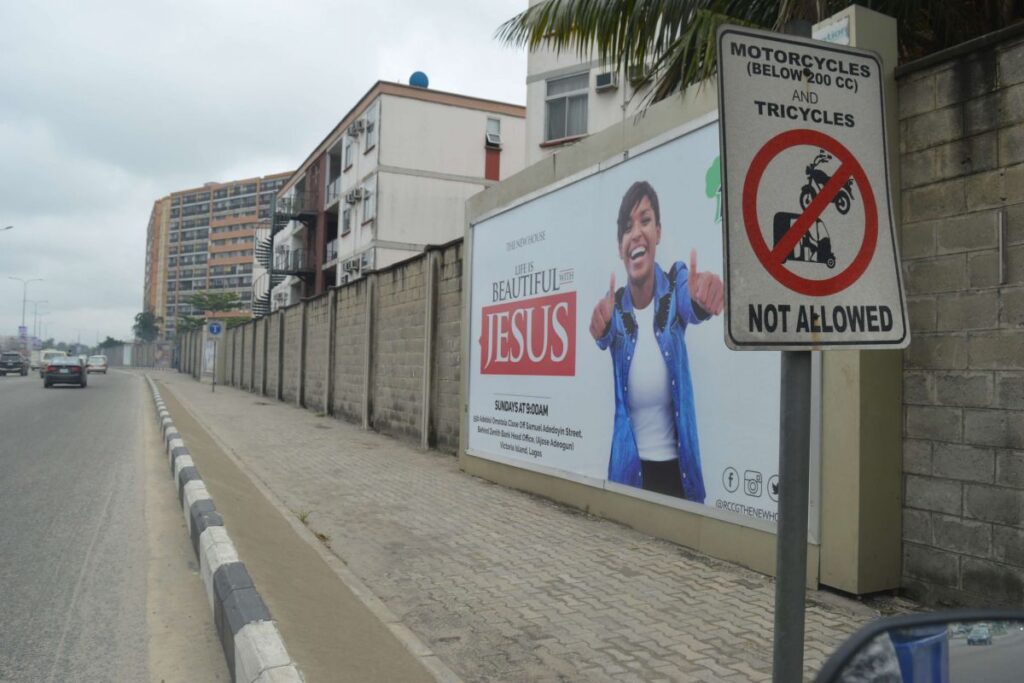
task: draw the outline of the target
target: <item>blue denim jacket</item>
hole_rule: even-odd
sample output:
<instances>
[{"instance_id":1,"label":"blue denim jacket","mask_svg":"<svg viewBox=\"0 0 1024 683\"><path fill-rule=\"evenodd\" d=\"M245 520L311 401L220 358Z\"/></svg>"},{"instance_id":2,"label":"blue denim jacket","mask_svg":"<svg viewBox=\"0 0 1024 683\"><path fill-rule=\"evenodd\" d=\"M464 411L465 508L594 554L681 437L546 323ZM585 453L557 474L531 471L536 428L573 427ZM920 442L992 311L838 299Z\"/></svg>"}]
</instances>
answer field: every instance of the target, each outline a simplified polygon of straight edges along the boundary
<instances>
[{"instance_id":1,"label":"blue denim jacket","mask_svg":"<svg viewBox=\"0 0 1024 683\"><path fill-rule=\"evenodd\" d=\"M675 262L668 275L655 263L654 330L656 340L668 368L676 429L681 481L685 499L704 503L705 489L702 474L691 378L684 337L687 325L699 323L710 316L696 309L689 295L687 266L681 262ZM629 288L625 287L616 291L614 312L608 331L596 344L603 350L609 349L612 357L615 386L615 411L608 479L618 483L639 487L643 485L640 459L630 418L627 398L630 363L637 343L637 325Z\"/></svg>"}]
</instances>

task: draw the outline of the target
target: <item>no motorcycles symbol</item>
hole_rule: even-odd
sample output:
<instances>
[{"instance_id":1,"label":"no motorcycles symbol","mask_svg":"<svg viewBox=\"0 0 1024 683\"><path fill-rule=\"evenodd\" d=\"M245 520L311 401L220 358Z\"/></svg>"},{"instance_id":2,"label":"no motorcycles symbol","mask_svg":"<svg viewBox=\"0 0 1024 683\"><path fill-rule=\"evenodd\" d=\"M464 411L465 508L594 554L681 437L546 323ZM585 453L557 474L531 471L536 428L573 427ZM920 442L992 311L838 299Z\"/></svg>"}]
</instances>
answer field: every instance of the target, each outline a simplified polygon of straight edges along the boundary
<instances>
[{"instance_id":1,"label":"no motorcycles symbol","mask_svg":"<svg viewBox=\"0 0 1024 683\"><path fill-rule=\"evenodd\" d=\"M832 137L814 130L798 129L781 133L770 139L753 158L744 181L742 198L743 222L753 251L768 273L781 284L792 291L809 296L828 296L842 291L857 281L871 263L878 240L878 213L876 200L864 169L848 149ZM802 213L776 213L774 243L770 246L764 237L757 211L758 193L767 168L781 153L795 147L811 147L831 156L839 165L838 169L822 185L801 195ZM852 178L856 184L863 206L864 223L862 243L853 258L831 255L829 240L821 251L822 214L833 202L844 216L849 209L851 192L847 182ZM849 263L835 275L824 279L812 279L797 274L785 265L797 249L802 251L808 243L831 270L837 261ZM808 185L811 185L812 167L808 167Z\"/></svg>"}]
</instances>

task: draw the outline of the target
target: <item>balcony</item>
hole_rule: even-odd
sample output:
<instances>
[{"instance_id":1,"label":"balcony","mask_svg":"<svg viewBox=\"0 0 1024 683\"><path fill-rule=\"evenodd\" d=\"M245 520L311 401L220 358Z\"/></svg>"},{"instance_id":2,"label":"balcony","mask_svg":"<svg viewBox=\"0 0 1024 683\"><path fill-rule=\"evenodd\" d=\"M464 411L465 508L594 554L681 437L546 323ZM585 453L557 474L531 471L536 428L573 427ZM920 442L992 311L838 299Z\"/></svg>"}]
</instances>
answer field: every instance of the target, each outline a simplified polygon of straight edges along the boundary
<instances>
[{"instance_id":1,"label":"balcony","mask_svg":"<svg viewBox=\"0 0 1024 683\"><path fill-rule=\"evenodd\" d=\"M273 235L285 227L291 221L297 221L307 227L311 227L315 223L317 210L313 205L313 194L308 192L297 192L291 196L280 198L276 200L273 224Z\"/></svg>"},{"instance_id":2,"label":"balcony","mask_svg":"<svg viewBox=\"0 0 1024 683\"><path fill-rule=\"evenodd\" d=\"M326 265L338 259L339 240L336 238L326 244L324 264Z\"/></svg>"},{"instance_id":3,"label":"balcony","mask_svg":"<svg viewBox=\"0 0 1024 683\"><path fill-rule=\"evenodd\" d=\"M325 210L329 209L339 201L341 197L341 189L342 179L340 175L327 185L326 192L325 204L324 206Z\"/></svg>"},{"instance_id":4,"label":"balcony","mask_svg":"<svg viewBox=\"0 0 1024 683\"><path fill-rule=\"evenodd\" d=\"M313 265L311 255L306 249L277 249L274 254L274 269L275 273L282 273L288 275L294 275L304 279L313 275Z\"/></svg>"}]
</instances>

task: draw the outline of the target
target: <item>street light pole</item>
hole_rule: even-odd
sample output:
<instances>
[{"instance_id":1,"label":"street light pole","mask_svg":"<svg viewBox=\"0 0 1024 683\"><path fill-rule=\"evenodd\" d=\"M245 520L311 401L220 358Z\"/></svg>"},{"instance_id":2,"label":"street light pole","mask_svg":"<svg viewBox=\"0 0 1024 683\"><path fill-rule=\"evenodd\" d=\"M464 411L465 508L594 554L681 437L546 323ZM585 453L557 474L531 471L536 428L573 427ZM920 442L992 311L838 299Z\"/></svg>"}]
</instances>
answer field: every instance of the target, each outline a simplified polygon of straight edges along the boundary
<instances>
[{"instance_id":1,"label":"street light pole","mask_svg":"<svg viewBox=\"0 0 1024 683\"><path fill-rule=\"evenodd\" d=\"M9 275L9 279L20 281L23 285L23 301L21 322L21 326L25 327L25 313L27 298L27 287L29 283L43 280L43 278L34 278L26 279Z\"/></svg>"},{"instance_id":2,"label":"street light pole","mask_svg":"<svg viewBox=\"0 0 1024 683\"><path fill-rule=\"evenodd\" d=\"M42 303L50 303L46 300L33 300L29 302L34 304L34 309L33 337L37 337L37 330L39 313L38 312L38 305Z\"/></svg>"}]
</instances>

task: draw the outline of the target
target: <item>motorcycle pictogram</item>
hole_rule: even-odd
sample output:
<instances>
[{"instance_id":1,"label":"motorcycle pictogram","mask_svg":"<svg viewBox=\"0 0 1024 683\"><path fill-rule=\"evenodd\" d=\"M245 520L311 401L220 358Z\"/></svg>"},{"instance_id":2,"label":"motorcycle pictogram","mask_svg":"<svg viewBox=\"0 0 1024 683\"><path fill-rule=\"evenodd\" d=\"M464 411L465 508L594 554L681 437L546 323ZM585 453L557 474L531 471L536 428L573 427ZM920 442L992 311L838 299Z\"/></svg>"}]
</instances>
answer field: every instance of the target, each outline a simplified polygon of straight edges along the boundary
<instances>
[{"instance_id":1,"label":"motorcycle pictogram","mask_svg":"<svg viewBox=\"0 0 1024 683\"><path fill-rule=\"evenodd\" d=\"M818 153L812 162L804 168L807 178L807 183L802 187L799 199L801 208L806 209L832 176L818 167L832 160L833 156L824 150L820 148ZM851 207L851 202L853 198L853 178L851 177L836 194L832 201L839 213L843 215L847 214Z\"/></svg>"}]
</instances>

